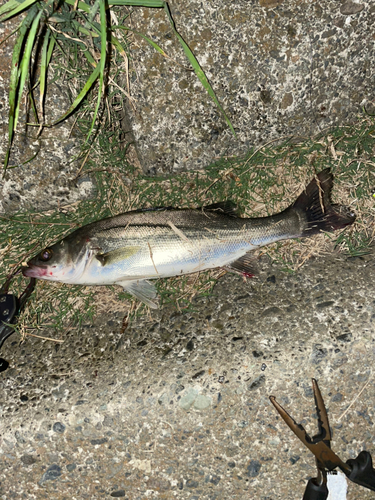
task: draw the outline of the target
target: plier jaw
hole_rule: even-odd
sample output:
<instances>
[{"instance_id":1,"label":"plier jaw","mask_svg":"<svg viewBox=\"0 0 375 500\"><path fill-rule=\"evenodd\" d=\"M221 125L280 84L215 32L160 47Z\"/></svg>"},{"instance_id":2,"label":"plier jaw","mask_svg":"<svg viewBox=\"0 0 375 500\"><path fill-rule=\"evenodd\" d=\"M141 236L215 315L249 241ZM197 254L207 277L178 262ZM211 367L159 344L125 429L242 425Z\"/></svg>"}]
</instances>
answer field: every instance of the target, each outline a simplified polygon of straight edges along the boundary
<instances>
[{"instance_id":1,"label":"plier jaw","mask_svg":"<svg viewBox=\"0 0 375 500\"><path fill-rule=\"evenodd\" d=\"M19 297L9 292L11 282L16 275L20 273L21 267L8 276L6 280L0 289L0 349L8 337L14 333L14 326L20 313L24 308L27 301L34 289L36 281L35 278L31 278L28 285ZM4 371L8 366L8 362L0 358L0 371Z\"/></svg>"},{"instance_id":2,"label":"plier jaw","mask_svg":"<svg viewBox=\"0 0 375 500\"><path fill-rule=\"evenodd\" d=\"M311 438L302 425L297 423L294 419L276 400L274 396L270 396L270 400L280 415L289 427L302 442L315 456L318 473L317 477L310 479L306 488L303 500L324 500L328 497L327 478L327 473L337 468L341 469L350 480L371 490L375 491L375 471L372 466L372 459L370 453L366 451L362 451L356 459L344 462L331 450L331 432L329 424L327 412L317 381L312 378L314 397L318 420L319 433Z\"/></svg>"}]
</instances>

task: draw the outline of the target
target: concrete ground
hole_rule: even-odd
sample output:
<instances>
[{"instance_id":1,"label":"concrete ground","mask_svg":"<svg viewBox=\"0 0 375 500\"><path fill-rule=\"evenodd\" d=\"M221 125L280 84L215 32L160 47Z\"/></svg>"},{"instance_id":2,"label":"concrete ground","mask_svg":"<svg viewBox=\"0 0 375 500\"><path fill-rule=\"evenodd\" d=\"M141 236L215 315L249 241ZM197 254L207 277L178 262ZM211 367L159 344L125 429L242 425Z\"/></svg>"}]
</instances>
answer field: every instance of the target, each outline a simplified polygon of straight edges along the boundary
<instances>
[{"instance_id":1,"label":"concrete ground","mask_svg":"<svg viewBox=\"0 0 375 500\"><path fill-rule=\"evenodd\" d=\"M169 5L178 30L193 51L234 127L236 134L235 138L224 119L193 72L163 9L135 9L130 19L135 32L146 34L166 51L168 57L164 57L142 38L136 35L131 44L130 85L131 103L126 100L127 120L123 122L124 133L132 129L139 160L145 172L158 175L187 170L196 170L224 157L246 154L249 149L288 136L309 137L334 126L356 122L363 105L372 115L375 111L374 90L374 69L375 47L374 40L375 4L373 0L322 0L316 1L290 0L228 1L174 0ZM122 88L127 88L128 73L122 76Z\"/></svg>"},{"instance_id":2,"label":"concrete ground","mask_svg":"<svg viewBox=\"0 0 375 500\"><path fill-rule=\"evenodd\" d=\"M336 254L309 261L294 274L285 274L264 259L260 278L243 282L241 277L228 274L219 280L211 296L195 298L193 312L181 313L171 308L164 308L138 319L121 335L122 315L109 312L89 325L67 332L64 343L58 344L30 337L20 346L16 333L3 347L1 356L9 361L11 367L0 374L1 439L0 498L69 500L123 498L130 500L146 499L241 500L301 499L307 479L316 474L313 456L298 440L279 417L268 399L273 394L312 435L317 430L310 378L317 378L327 407L333 432L333 448L345 462L365 449L375 453L374 404L375 389L372 368L375 355L374 333L375 317L374 279L375 264L373 253L360 259ZM374 499L374 493L350 482L347 499Z\"/></svg>"}]
</instances>

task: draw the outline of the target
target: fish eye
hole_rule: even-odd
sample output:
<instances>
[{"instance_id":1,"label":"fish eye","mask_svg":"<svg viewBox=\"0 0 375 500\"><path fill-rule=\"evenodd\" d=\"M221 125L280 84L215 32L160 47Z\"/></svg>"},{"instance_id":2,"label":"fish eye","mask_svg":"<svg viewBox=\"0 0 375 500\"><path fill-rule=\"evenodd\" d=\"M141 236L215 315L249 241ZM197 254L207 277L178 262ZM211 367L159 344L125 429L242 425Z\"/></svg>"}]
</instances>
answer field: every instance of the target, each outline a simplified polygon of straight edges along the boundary
<instances>
[{"instance_id":1,"label":"fish eye","mask_svg":"<svg viewBox=\"0 0 375 500\"><path fill-rule=\"evenodd\" d=\"M47 248L41 252L39 258L43 261L47 261L51 259L53 255L53 251L51 248Z\"/></svg>"}]
</instances>

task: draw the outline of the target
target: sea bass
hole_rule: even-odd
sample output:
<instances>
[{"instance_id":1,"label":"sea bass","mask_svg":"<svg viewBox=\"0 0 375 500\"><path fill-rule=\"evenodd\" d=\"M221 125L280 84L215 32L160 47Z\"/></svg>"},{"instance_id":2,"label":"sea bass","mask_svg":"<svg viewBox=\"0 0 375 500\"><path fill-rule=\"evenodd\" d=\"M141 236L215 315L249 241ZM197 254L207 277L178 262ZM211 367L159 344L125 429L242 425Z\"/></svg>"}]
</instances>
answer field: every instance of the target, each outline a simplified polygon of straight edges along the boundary
<instances>
[{"instance_id":1,"label":"sea bass","mask_svg":"<svg viewBox=\"0 0 375 500\"><path fill-rule=\"evenodd\" d=\"M45 249L28 262L28 267L23 270L24 276L72 284L93 285L119 285L152 308L158 308L156 287L147 280L187 274L214 268L221 267L248 275L253 273L249 252L260 247L280 240L311 236L323 231L327 232L342 228L353 223L356 216L345 207L329 203L334 177L327 168L318 174L308 185L293 204L280 213L268 217L254 218L243 218L236 216L231 203L221 203L197 209L184 209L164 208L135 210L83 226L55 244Z\"/></svg>"}]
</instances>

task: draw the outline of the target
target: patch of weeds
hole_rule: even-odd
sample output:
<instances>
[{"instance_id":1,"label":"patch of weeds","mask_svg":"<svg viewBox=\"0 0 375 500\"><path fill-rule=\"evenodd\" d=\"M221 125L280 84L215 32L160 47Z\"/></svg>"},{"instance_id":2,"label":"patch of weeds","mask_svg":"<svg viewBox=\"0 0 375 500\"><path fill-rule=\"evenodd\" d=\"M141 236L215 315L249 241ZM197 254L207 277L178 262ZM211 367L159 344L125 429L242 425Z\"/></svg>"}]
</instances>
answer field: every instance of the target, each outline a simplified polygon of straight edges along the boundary
<instances>
[{"instance_id":1,"label":"patch of weeds","mask_svg":"<svg viewBox=\"0 0 375 500\"><path fill-rule=\"evenodd\" d=\"M164 50L146 35L136 32L128 25L122 24L128 22L129 12L128 8L135 7L163 9L174 35L178 40L194 72L235 136L234 128L216 96L198 61L187 44L177 30L167 1L161 0L149 0L145 2L137 0L98 0L92 3L72 0L62 0L58 2L32 0L8 1L0 7L0 22L4 23L21 14L20 23L11 35L18 33L12 52L9 98L8 143L4 163L4 173L8 167L11 149L19 117L24 89L28 86L27 99L33 122L28 125L37 127L39 135L45 126L55 126L79 109L83 101L87 99L94 85L98 83L93 104L90 110L86 144L90 137L103 108L102 98L121 92L129 99L129 87L126 92L115 81L120 68L128 73L129 51L129 34L142 37L158 52L164 57L168 57ZM73 80L72 105L50 124L45 122L45 99L49 83L47 74L51 68L53 56L60 59L60 69L64 75L64 85L69 85ZM116 58L119 53L122 59L119 67ZM77 95L76 88L81 88Z\"/></svg>"},{"instance_id":2,"label":"patch of weeds","mask_svg":"<svg viewBox=\"0 0 375 500\"><path fill-rule=\"evenodd\" d=\"M347 234L343 232L339 236L336 240L335 244L336 248L344 247L348 254L352 257L358 257L366 255L371 252L370 246L372 242L372 237L368 236L362 232L356 232L352 234Z\"/></svg>"}]
</instances>

